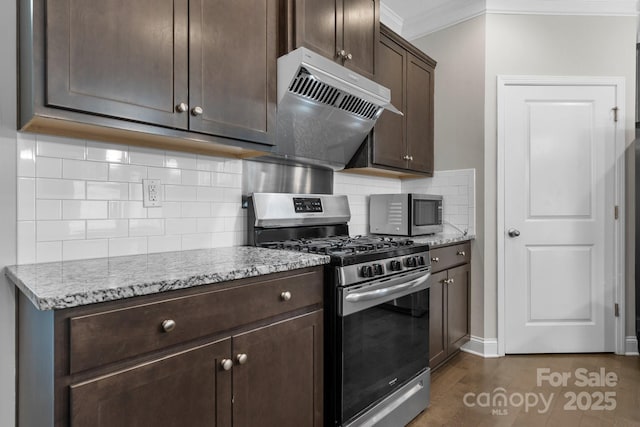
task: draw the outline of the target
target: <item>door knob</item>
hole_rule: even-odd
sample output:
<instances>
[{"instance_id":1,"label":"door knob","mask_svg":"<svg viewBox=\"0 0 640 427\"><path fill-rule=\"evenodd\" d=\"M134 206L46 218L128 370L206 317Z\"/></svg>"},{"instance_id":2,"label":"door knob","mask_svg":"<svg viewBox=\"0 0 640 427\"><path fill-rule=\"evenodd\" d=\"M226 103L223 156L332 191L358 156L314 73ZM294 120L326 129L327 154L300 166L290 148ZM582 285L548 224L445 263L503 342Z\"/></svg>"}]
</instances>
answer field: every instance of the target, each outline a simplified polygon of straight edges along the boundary
<instances>
[{"instance_id":1,"label":"door knob","mask_svg":"<svg viewBox=\"0 0 640 427\"><path fill-rule=\"evenodd\" d=\"M515 238L516 237L520 236L520 231L516 229L510 228L512 229L509 229L507 233L508 233L509 237Z\"/></svg>"}]
</instances>

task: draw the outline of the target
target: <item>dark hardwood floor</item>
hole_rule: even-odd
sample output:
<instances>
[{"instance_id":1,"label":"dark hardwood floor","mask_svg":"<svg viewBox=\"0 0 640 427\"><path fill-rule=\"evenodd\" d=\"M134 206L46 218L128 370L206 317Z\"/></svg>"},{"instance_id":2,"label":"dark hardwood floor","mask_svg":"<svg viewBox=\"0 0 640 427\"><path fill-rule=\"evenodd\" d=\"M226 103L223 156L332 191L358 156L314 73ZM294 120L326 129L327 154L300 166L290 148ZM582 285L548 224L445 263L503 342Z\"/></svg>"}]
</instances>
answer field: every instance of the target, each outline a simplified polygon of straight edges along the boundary
<instances>
[{"instance_id":1,"label":"dark hardwood floor","mask_svg":"<svg viewBox=\"0 0 640 427\"><path fill-rule=\"evenodd\" d=\"M552 355L514 355L493 359L486 359L466 353L460 353L447 364L432 374L431 393L431 406L410 423L408 427L445 426L555 426L561 427L622 426L640 426L640 356L618 356L610 354Z\"/></svg>"}]
</instances>

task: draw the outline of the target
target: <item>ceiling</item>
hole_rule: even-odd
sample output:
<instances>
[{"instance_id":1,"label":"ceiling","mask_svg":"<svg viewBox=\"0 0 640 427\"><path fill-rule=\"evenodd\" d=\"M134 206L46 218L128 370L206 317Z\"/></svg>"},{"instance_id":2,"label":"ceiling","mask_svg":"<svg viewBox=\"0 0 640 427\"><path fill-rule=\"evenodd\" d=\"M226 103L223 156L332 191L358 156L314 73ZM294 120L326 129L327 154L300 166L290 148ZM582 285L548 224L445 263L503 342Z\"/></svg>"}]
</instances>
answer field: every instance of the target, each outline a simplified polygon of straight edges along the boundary
<instances>
[{"instance_id":1,"label":"ceiling","mask_svg":"<svg viewBox=\"0 0 640 427\"><path fill-rule=\"evenodd\" d=\"M408 40L413 40L428 34L448 27L485 13L576 15L618 16L638 16L638 0L632 0L381 0L381 21Z\"/></svg>"}]
</instances>

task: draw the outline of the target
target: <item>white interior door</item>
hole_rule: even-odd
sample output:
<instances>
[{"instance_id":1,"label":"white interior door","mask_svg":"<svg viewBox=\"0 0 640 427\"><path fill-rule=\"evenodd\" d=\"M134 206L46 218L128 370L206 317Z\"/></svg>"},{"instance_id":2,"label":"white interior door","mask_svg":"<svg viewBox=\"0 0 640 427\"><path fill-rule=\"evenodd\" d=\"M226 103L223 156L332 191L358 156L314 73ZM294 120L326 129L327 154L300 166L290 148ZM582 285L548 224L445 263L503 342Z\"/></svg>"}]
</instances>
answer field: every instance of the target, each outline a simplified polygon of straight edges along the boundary
<instances>
[{"instance_id":1,"label":"white interior door","mask_svg":"<svg viewBox=\"0 0 640 427\"><path fill-rule=\"evenodd\" d=\"M614 286L614 231L615 151L616 125L612 108L616 106L616 89L612 86L537 86L515 85L506 87L504 95L504 229L505 353L520 353L608 352L615 350L615 334L613 290Z\"/></svg>"}]
</instances>

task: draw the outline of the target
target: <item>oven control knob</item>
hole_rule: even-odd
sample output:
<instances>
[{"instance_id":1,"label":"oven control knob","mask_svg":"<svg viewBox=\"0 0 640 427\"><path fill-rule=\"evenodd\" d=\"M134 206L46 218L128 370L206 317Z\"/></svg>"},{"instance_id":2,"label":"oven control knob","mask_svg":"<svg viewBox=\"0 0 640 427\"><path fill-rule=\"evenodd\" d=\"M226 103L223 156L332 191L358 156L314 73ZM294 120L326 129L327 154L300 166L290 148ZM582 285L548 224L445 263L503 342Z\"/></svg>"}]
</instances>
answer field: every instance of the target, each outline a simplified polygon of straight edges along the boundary
<instances>
[{"instance_id":1,"label":"oven control knob","mask_svg":"<svg viewBox=\"0 0 640 427\"><path fill-rule=\"evenodd\" d=\"M421 266L424 265L425 265L425 258L422 256L418 256L417 259L417 264Z\"/></svg>"},{"instance_id":2,"label":"oven control knob","mask_svg":"<svg viewBox=\"0 0 640 427\"><path fill-rule=\"evenodd\" d=\"M366 278L373 277L374 273L372 267L368 265L367 266L363 266L361 269L361 272L362 276Z\"/></svg>"},{"instance_id":3,"label":"oven control knob","mask_svg":"<svg viewBox=\"0 0 640 427\"><path fill-rule=\"evenodd\" d=\"M415 267L417 263L415 257L409 257L405 260L407 268L408 267Z\"/></svg>"},{"instance_id":4,"label":"oven control knob","mask_svg":"<svg viewBox=\"0 0 640 427\"><path fill-rule=\"evenodd\" d=\"M390 264L390 269L393 271L400 271L402 268L401 262L397 260L392 260Z\"/></svg>"},{"instance_id":5,"label":"oven control knob","mask_svg":"<svg viewBox=\"0 0 640 427\"><path fill-rule=\"evenodd\" d=\"M376 275L380 275L384 274L384 270L382 265L380 264L373 264L373 274Z\"/></svg>"}]
</instances>

